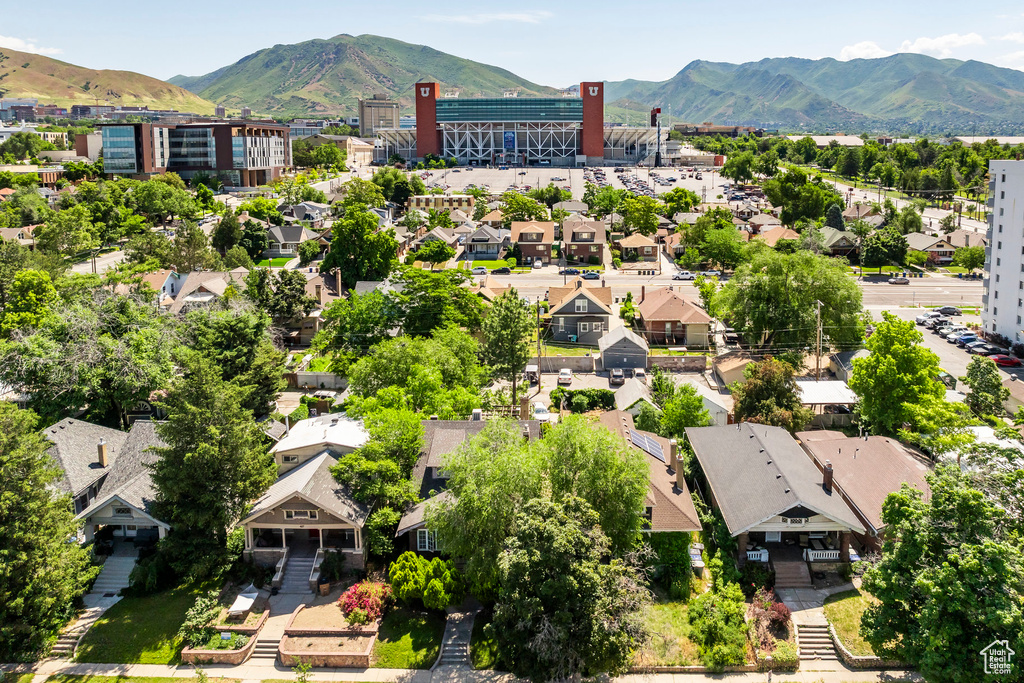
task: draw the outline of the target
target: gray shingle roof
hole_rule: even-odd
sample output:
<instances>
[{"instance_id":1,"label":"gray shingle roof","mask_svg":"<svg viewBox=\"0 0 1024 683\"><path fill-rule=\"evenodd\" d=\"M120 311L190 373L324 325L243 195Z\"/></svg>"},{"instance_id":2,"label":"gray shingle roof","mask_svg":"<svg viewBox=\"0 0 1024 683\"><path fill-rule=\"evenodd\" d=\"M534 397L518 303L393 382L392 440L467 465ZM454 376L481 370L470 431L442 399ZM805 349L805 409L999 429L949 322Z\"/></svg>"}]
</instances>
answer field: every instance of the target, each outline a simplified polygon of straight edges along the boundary
<instances>
[{"instance_id":1,"label":"gray shingle roof","mask_svg":"<svg viewBox=\"0 0 1024 683\"><path fill-rule=\"evenodd\" d=\"M865 529L837 491L826 493L822 486L822 476L794 438L784 428L748 423L735 425L687 428L686 433L731 534L735 536L773 517L795 508L805 508L826 516L863 534Z\"/></svg>"},{"instance_id":2,"label":"gray shingle roof","mask_svg":"<svg viewBox=\"0 0 1024 683\"><path fill-rule=\"evenodd\" d=\"M627 410L643 399L653 406L654 406L653 398L650 389L640 379L633 377L628 380L619 388L614 393L616 408L621 411Z\"/></svg>"},{"instance_id":3,"label":"gray shingle roof","mask_svg":"<svg viewBox=\"0 0 1024 683\"><path fill-rule=\"evenodd\" d=\"M56 485L63 491L76 495L110 472L121 453L129 436L121 431L75 419L68 418L61 421L43 430L43 436L55 445L47 451L64 473ZM107 467L99 467L97 443L103 438L107 444L108 462Z\"/></svg>"},{"instance_id":4,"label":"gray shingle roof","mask_svg":"<svg viewBox=\"0 0 1024 683\"><path fill-rule=\"evenodd\" d=\"M79 516L84 517L105 504L114 496L139 509L149 513L156 495L149 466L156 462L158 456L150 448L166 445L156 432L156 423L148 421L136 421L132 426L125 442L116 460L110 468L110 472L103 484L94 503Z\"/></svg>"},{"instance_id":5,"label":"gray shingle roof","mask_svg":"<svg viewBox=\"0 0 1024 683\"><path fill-rule=\"evenodd\" d=\"M649 349L647 342L640 336L630 330L624 325L620 325L601 337L598 342L599 350L603 353L609 348L618 342L625 339L632 343L639 349L646 353Z\"/></svg>"},{"instance_id":6,"label":"gray shingle roof","mask_svg":"<svg viewBox=\"0 0 1024 683\"><path fill-rule=\"evenodd\" d=\"M254 505L250 513L243 522L253 519L275 508L295 495L299 495L331 514L361 527L369 512L369 507L353 499L348 489L337 482L331 474L330 469L338 461L325 450L324 452L280 476Z\"/></svg>"}]
</instances>

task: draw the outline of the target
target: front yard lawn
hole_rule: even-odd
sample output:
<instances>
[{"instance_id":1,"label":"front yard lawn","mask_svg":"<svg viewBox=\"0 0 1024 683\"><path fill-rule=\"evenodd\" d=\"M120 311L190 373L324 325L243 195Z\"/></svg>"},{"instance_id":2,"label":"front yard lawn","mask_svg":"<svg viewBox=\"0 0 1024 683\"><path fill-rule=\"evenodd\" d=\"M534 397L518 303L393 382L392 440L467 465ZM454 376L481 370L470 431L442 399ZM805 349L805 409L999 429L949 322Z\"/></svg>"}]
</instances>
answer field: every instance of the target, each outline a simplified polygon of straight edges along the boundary
<instances>
[{"instance_id":1,"label":"front yard lawn","mask_svg":"<svg viewBox=\"0 0 1024 683\"><path fill-rule=\"evenodd\" d=\"M439 656L446 619L445 613L416 611L402 608L390 611L382 620L377 641L375 642L371 658L371 666L377 668L429 669Z\"/></svg>"},{"instance_id":2,"label":"front yard lawn","mask_svg":"<svg viewBox=\"0 0 1024 683\"><path fill-rule=\"evenodd\" d=\"M265 267L282 268L295 257L279 257L272 259L264 259L255 264L259 267Z\"/></svg>"},{"instance_id":3,"label":"front yard lawn","mask_svg":"<svg viewBox=\"0 0 1024 683\"><path fill-rule=\"evenodd\" d=\"M332 359L327 357L319 357L311 360L307 369L310 372L327 372L331 363Z\"/></svg>"},{"instance_id":4,"label":"front yard lawn","mask_svg":"<svg viewBox=\"0 0 1024 683\"><path fill-rule=\"evenodd\" d=\"M86 634L76 654L76 661L94 663L178 664L182 643L177 635L186 613L200 594L213 588L211 584L184 586L145 597L126 597L110 608Z\"/></svg>"},{"instance_id":5,"label":"front yard lawn","mask_svg":"<svg viewBox=\"0 0 1024 683\"><path fill-rule=\"evenodd\" d=\"M667 600L659 596L651 607L647 624L652 634L650 640L637 652L635 664L639 667L656 666L682 666L699 664L699 648L689 640L690 627L688 619L688 605L684 602Z\"/></svg>"},{"instance_id":6,"label":"front yard lawn","mask_svg":"<svg viewBox=\"0 0 1024 683\"><path fill-rule=\"evenodd\" d=\"M578 356L595 355L598 353L598 349L594 347L576 345L568 343L562 343L555 342L551 343L543 343L543 355L548 356Z\"/></svg>"},{"instance_id":7,"label":"front yard lawn","mask_svg":"<svg viewBox=\"0 0 1024 683\"><path fill-rule=\"evenodd\" d=\"M32 673L0 672L0 683L30 683L34 676L34 674ZM51 676L50 678L55 678Z\"/></svg>"},{"instance_id":8,"label":"front yard lawn","mask_svg":"<svg viewBox=\"0 0 1024 683\"><path fill-rule=\"evenodd\" d=\"M483 266L491 270L498 268L505 267L508 265L505 260L474 260L469 262L467 267L474 268Z\"/></svg>"},{"instance_id":9,"label":"front yard lawn","mask_svg":"<svg viewBox=\"0 0 1024 683\"><path fill-rule=\"evenodd\" d=\"M826 599L824 605L824 611L828 620L835 630L837 635L849 651L855 656L874 656L871 646L860 636L860 626L861 616L868 605L878 601L871 596L856 589L835 594Z\"/></svg>"}]
</instances>

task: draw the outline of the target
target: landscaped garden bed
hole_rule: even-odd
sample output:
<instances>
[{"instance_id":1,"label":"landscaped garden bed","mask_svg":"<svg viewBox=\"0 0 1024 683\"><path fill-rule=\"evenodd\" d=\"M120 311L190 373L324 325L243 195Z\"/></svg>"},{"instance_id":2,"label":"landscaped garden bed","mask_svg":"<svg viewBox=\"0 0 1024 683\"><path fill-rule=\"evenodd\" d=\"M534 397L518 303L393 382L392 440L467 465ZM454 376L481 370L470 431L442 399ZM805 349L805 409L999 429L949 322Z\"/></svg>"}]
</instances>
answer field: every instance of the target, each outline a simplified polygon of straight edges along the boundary
<instances>
[{"instance_id":1,"label":"landscaped garden bed","mask_svg":"<svg viewBox=\"0 0 1024 683\"><path fill-rule=\"evenodd\" d=\"M229 609L242 590L239 586L224 591L218 596L211 594L199 598L186 615L185 625L179 635L189 645L182 649L180 657L182 662L194 664L222 664L239 665L246 661L255 649L258 634L269 617L269 610L265 597L259 596L245 613L235 616L229 615Z\"/></svg>"},{"instance_id":2,"label":"landscaped garden bed","mask_svg":"<svg viewBox=\"0 0 1024 683\"><path fill-rule=\"evenodd\" d=\"M377 638L376 633L364 635L309 635L301 636L285 635L280 642L279 653L282 664L292 666L304 663L313 666L351 668L366 668L370 666L370 656Z\"/></svg>"},{"instance_id":3,"label":"landscaped garden bed","mask_svg":"<svg viewBox=\"0 0 1024 683\"><path fill-rule=\"evenodd\" d=\"M333 667L369 667L382 616L391 602L391 591L387 584L365 581L348 587L343 593L340 589L325 596L318 597L308 606L300 606L293 614L285 628L285 634L280 643L278 651L282 663L288 666L303 664Z\"/></svg>"}]
</instances>

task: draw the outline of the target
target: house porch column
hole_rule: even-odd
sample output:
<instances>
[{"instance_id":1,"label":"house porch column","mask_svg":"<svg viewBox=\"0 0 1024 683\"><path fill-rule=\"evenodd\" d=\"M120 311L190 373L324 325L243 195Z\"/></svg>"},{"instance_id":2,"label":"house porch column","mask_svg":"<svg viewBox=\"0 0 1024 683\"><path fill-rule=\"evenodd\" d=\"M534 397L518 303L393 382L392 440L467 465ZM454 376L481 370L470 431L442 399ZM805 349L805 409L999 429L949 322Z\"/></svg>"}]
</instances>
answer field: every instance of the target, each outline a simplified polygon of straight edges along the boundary
<instances>
[{"instance_id":1,"label":"house porch column","mask_svg":"<svg viewBox=\"0 0 1024 683\"><path fill-rule=\"evenodd\" d=\"M160 526L158 526L158 539L162 539L165 538L167 531L164 527Z\"/></svg>"},{"instance_id":2,"label":"house porch column","mask_svg":"<svg viewBox=\"0 0 1024 683\"><path fill-rule=\"evenodd\" d=\"M747 557L746 553L749 536L748 532L741 532L737 538L738 545L737 552L737 563L739 567L745 564Z\"/></svg>"},{"instance_id":3,"label":"house porch column","mask_svg":"<svg viewBox=\"0 0 1024 683\"><path fill-rule=\"evenodd\" d=\"M850 548L851 532L847 531L842 531L840 534L840 561L845 562L850 562Z\"/></svg>"},{"instance_id":4,"label":"house porch column","mask_svg":"<svg viewBox=\"0 0 1024 683\"><path fill-rule=\"evenodd\" d=\"M284 528L280 528L280 529L282 536L282 548L286 548L286 541L285 530Z\"/></svg>"}]
</instances>

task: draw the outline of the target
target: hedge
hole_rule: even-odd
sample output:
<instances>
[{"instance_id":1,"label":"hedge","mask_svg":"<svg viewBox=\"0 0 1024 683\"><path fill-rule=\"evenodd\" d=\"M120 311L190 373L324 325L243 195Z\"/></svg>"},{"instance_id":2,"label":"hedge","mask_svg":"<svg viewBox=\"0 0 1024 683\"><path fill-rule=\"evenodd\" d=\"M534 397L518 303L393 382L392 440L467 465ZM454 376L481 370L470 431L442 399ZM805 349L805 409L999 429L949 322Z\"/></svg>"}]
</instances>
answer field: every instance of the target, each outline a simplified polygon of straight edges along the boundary
<instances>
[{"instance_id":1,"label":"hedge","mask_svg":"<svg viewBox=\"0 0 1024 683\"><path fill-rule=\"evenodd\" d=\"M573 412L584 412L597 409L610 410L615 408L615 394L612 390L590 388L574 390L558 387L550 393L550 401L553 406L560 407L564 395L566 406Z\"/></svg>"}]
</instances>

